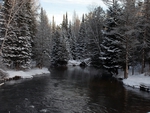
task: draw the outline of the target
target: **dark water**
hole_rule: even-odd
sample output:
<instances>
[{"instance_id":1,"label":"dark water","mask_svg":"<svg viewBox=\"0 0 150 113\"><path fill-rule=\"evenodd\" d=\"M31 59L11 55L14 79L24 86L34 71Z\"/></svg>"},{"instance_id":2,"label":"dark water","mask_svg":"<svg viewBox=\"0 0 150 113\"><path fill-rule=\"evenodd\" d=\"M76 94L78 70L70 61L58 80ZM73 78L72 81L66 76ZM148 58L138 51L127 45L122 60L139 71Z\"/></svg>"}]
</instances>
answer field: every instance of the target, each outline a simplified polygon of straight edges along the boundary
<instances>
[{"instance_id":1,"label":"dark water","mask_svg":"<svg viewBox=\"0 0 150 113\"><path fill-rule=\"evenodd\" d=\"M101 79L95 75L100 75L100 71L96 70L92 68L81 69L80 67L69 67L68 69L64 70L59 69L55 70L51 70L51 74L49 75L41 76L26 80L22 80L14 82L7 82L4 86L0 87L0 113L147 113L150 109L150 93L142 92L137 89L133 89L131 88L125 87L120 83L113 79L105 80L107 79Z\"/></svg>"}]
</instances>

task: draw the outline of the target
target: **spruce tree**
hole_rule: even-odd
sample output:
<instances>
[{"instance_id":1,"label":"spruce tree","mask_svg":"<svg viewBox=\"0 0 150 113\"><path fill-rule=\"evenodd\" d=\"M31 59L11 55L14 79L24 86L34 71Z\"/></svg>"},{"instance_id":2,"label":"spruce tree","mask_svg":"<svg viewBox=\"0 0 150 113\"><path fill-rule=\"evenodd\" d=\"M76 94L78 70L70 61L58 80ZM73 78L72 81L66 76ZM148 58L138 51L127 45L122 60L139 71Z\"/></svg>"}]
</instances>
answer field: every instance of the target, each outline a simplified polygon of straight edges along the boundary
<instances>
[{"instance_id":1,"label":"spruce tree","mask_svg":"<svg viewBox=\"0 0 150 113\"><path fill-rule=\"evenodd\" d=\"M118 32L119 35L121 35L123 40L122 41L122 46L123 46L125 51L123 51L124 53L123 52L124 56L123 54L124 57L122 57L124 62L123 68L124 72L124 78L128 78L128 75L129 65L131 65L131 54L135 51L133 51L137 43L136 36L135 38L136 34L135 24L137 21L136 22L138 11L137 13L136 7L135 0L127 0L127 2L126 2L124 10L123 11L122 9L123 13L121 16L122 21L123 19L123 24L120 26L120 30Z\"/></svg>"},{"instance_id":2,"label":"spruce tree","mask_svg":"<svg viewBox=\"0 0 150 113\"><path fill-rule=\"evenodd\" d=\"M46 12L42 7L41 9L40 16L37 27L37 34L35 40L34 38L35 50L35 59L38 65L39 64L40 64L44 66L49 66L50 57L51 47L51 26L49 22L49 20L47 16Z\"/></svg>"},{"instance_id":3,"label":"spruce tree","mask_svg":"<svg viewBox=\"0 0 150 113\"><path fill-rule=\"evenodd\" d=\"M101 67L101 63L102 64L99 58L100 56L101 49L100 45L102 42L102 33L104 18L105 13L101 7L98 7L96 8L87 15L86 16L86 22L85 20L86 26L87 42L88 46L87 47L88 51L87 52L89 56L91 59L91 65L95 66L96 67Z\"/></svg>"},{"instance_id":4,"label":"spruce tree","mask_svg":"<svg viewBox=\"0 0 150 113\"><path fill-rule=\"evenodd\" d=\"M32 48L31 44L32 42L31 33L29 27L30 29L30 25L29 21L31 21L30 16L31 16L28 11L29 11L28 8L28 3L26 3L22 5L21 9L20 9L15 17L17 21L18 22L16 28L17 26L17 30L15 32L17 36L17 40L15 44L16 44L15 49L18 54L14 54L16 55L14 59L13 60L14 66L18 69L25 69L30 68L31 58L32 52ZM19 7L21 4L20 2Z\"/></svg>"},{"instance_id":5,"label":"spruce tree","mask_svg":"<svg viewBox=\"0 0 150 113\"><path fill-rule=\"evenodd\" d=\"M61 36L58 27L57 30L54 32L52 40L53 44L51 56L51 66L58 67L56 66L66 65L66 64L68 60L68 53L66 49L65 44L64 45L62 38L61 40Z\"/></svg>"},{"instance_id":6,"label":"spruce tree","mask_svg":"<svg viewBox=\"0 0 150 113\"><path fill-rule=\"evenodd\" d=\"M117 36L117 31L118 25L119 25L121 20L119 19L121 14L119 4L118 5L116 1L112 6L111 5L107 11L107 19L105 21L103 35L103 41L101 45L102 50L101 55L101 57L100 57L103 63L104 68L105 68L110 72L115 74L119 73L117 71L119 67L120 69L122 62L120 61L122 61L121 57L123 49L121 46L121 38L118 34Z\"/></svg>"},{"instance_id":7,"label":"spruce tree","mask_svg":"<svg viewBox=\"0 0 150 113\"><path fill-rule=\"evenodd\" d=\"M17 35L15 31L15 29L19 29L17 27L17 23L16 19L12 18L13 8L13 4L11 0L5 0L1 12L3 15L1 19L3 20L2 25L3 23L2 27L3 26L1 29L1 35L4 40L3 41L4 44L3 45L2 51L3 55L3 62L9 67L14 65L14 64L13 60L16 55L14 54L15 52L16 47L15 49L17 39Z\"/></svg>"},{"instance_id":8,"label":"spruce tree","mask_svg":"<svg viewBox=\"0 0 150 113\"><path fill-rule=\"evenodd\" d=\"M85 32L86 34L85 29L84 16L83 14L82 19L82 21L80 26L79 33L77 39L76 51L76 55L78 60L82 60L85 59L86 55L85 57L86 51L86 41L85 43L86 37L86 36Z\"/></svg>"},{"instance_id":9,"label":"spruce tree","mask_svg":"<svg viewBox=\"0 0 150 113\"><path fill-rule=\"evenodd\" d=\"M6 0L4 3L4 12L7 12L4 19L6 20L6 24L7 24L5 29L6 29L4 37L5 39L3 47L3 60L6 65L12 68L19 69L25 69L30 68L31 57L32 53L32 48L31 44L32 42L32 38L30 29L31 15L29 12L29 8L31 10L28 6L29 6L28 3L30 2L25 2L23 3L18 1L14 2L10 0Z\"/></svg>"},{"instance_id":10,"label":"spruce tree","mask_svg":"<svg viewBox=\"0 0 150 113\"><path fill-rule=\"evenodd\" d=\"M70 20L69 25L68 31L69 35L70 43L70 48L71 60L76 60L76 39L73 35L72 27L71 22Z\"/></svg>"},{"instance_id":11,"label":"spruce tree","mask_svg":"<svg viewBox=\"0 0 150 113\"><path fill-rule=\"evenodd\" d=\"M68 19L68 15L66 12L66 15L63 15L63 19L61 29L61 34L60 34L63 42L65 45L66 49L68 53L68 59L72 59L71 51L70 46L70 36L69 32Z\"/></svg>"},{"instance_id":12,"label":"spruce tree","mask_svg":"<svg viewBox=\"0 0 150 113\"><path fill-rule=\"evenodd\" d=\"M142 65L141 68L142 66L141 70L141 73L144 73L144 70L146 61L148 61L150 65L150 59L149 55L150 51L149 48L150 50L150 1L148 0L144 0L141 10L140 14L141 14L138 19L137 28L138 31L140 35L139 34L138 39L140 43L138 46L140 51L139 55L140 57L140 61Z\"/></svg>"},{"instance_id":13,"label":"spruce tree","mask_svg":"<svg viewBox=\"0 0 150 113\"><path fill-rule=\"evenodd\" d=\"M1 6L0 9L0 50L1 52L1 48L4 37L5 33L5 15L3 6L3 2L5 1L1 1L0 6Z\"/></svg>"}]
</instances>

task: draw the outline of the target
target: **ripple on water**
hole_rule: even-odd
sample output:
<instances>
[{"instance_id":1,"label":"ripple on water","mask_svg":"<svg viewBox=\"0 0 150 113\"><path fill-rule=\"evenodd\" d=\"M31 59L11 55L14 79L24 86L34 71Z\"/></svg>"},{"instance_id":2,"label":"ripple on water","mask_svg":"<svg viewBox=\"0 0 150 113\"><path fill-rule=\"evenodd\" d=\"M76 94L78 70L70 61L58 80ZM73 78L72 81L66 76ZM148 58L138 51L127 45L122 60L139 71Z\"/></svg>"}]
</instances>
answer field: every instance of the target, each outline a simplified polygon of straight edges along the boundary
<instances>
[{"instance_id":1,"label":"ripple on water","mask_svg":"<svg viewBox=\"0 0 150 113\"><path fill-rule=\"evenodd\" d=\"M12 113L149 113L150 108L149 93L142 93L139 91L135 93L131 90L123 87L115 81L106 80L94 79L93 80L91 76L95 75L93 69L85 73L84 71L85 69L76 68L72 68L68 70L62 71L56 70L54 74L52 71L51 76L36 78L36 77L31 80L25 80L20 83L11 84L11 85L6 84L1 87L0 92L0 113L8 113L9 110Z\"/></svg>"}]
</instances>

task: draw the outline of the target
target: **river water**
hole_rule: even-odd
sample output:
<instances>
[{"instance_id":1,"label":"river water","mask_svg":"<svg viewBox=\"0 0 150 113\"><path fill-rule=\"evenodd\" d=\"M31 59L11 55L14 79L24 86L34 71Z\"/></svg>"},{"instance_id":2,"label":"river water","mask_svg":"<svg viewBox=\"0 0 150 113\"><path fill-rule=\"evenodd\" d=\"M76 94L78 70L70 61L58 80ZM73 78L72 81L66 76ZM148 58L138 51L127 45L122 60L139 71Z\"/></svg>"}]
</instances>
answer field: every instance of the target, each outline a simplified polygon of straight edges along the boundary
<instances>
[{"instance_id":1,"label":"river water","mask_svg":"<svg viewBox=\"0 0 150 113\"><path fill-rule=\"evenodd\" d=\"M8 82L0 88L0 113L146 113L150 111L150 94L146 92L139 91L138 89L134 89L124 86L119 82L114 79L102 79L97 76L101 76L101 71L90 67L86 68L74 67L69 67L66 69L56 69L51 70L51 74L34 77L33 79L30 79L15 81Z\"/></svg>"}]
</instances>

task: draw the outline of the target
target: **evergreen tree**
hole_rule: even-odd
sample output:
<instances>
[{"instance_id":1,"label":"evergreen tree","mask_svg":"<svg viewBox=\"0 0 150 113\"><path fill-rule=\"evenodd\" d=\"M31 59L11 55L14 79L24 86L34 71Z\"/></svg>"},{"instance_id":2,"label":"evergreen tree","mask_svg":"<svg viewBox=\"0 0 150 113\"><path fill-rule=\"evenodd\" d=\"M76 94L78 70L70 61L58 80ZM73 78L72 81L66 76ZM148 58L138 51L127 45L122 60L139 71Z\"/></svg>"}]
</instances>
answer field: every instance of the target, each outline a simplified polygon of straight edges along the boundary
<instances>
[{"instance_id":1,"label":"evergreen tree","mask_svg":"<svg viewBox=\"0 0 150 113\"><path fill-rule=\"evenodd\" d=\"M13 18L12 17L13 8L13 4L11 0L5 0L1 12L3 14L1 19L4 21L0 24L4 24L2 25L3 27L1 29L1 35L3 39L5 38L5 40L2 40L6 42L5 43L3 42L4 43L3 46L2 50L3 52L3 61L6 65L10 67L12 64L13 66L13 60L16 55L14 55L15 51L16 47L15 49L17 38L17 34L15 33L15 29L19 29L17 27L17 23L15 19Z\"/></svg>"},{"instance_id":2,"label":"evergreen tree","mask_svg":"<svg viewBox=\"0 0 150 113\"><path fill-rule=\"evenodd\" d=\"M121 20L119 19L121 15L121 8L120 8L118 3L116 1L112 6L111 5L107 11L107 19L105 21L104 28L105 28L103 32L104 38L103 36L103 41L101 45L102 50L101 55L101 57L100 57L103 63L104 68L105 68L110 72L116 74L118 74L117 70L122 66L122 52L124 51L122 46L121 43L122 41L121 36L117 35L117 31L120 24L121 24L120 22Z\"/></svg>"},{"instance_id":3,"label":"evergreen tree","mask_svg":"<svg viewBox=\"0 0 150 113\"><path fill-rule=\"evenodd\" d=\"M66 49L68 53L68 59L72 59L72 57L70 47L70 37L69 30L68 26L69 28L68 23L68 15L66 12L66 15L63 15L63 19L61 29L61 36L63 40L63 42L65 45Z\"/></svg>"},{"instance_id":4,"label":"evergreen tree","mask_svg":"<svg viewBox=\"0 0 150 113\"><path fill-rule=\"evenodd\" d=\"M35 58L37 62L37 64L40 64L44 66L49 66L50 57L51 47L51 26L49 22L48 18L45 11L44 12L43 8L41 8L40 16L38 24L38 28L36 38L34 39L35 49Z\"/></svg>"},{"instance_id":5,"label":"evergreen tree","mask_svg":"<svg viewBox=\"0 0 150 113\"><path fill-rule=\"evenodd\" d=\"M85 39L86 41L85 27L84 18L84 14L82 17L82 21L80 26L79 33L77 39L76 51L76 55L78 60L82 60L85 59L86 55L85 57L86 51L86 44Z\"/></svg>"},{"instance_id":6,"label":"evergreen tree","mask_svg":"<svg viewBox=\"0 0 150 113\"><path fill-rule=\"evenodd\" d=\"M139 34L138 39L140 43L139 47L138 45L140 51L139 55L140 57L140 61L142 65L141 72L142 73L144 73L145 64L146 60L149 62L150 65L150 60L148 59L150 59L149 55L150 51L149 52L150 44L150 1L148 0L144 0L141 10L140 14L142 14L139 17L137 25L137 28L140 35Z\"/></svg>"},{"instance_id":7,"label":"evergreen tree","mask_svg":"<svg viewBox=\"0 0 150 113\"><path fill-rule=\"evenodd\" d=\"M29 21L31 21L31 15L29 12L28 2L24 2L16 1L6 0L4 3L4 12L6 13L4 17L5 22L6 20L4 39L5 37L3 48L3 60L6 65L13 68L18 69L23 69L30 68L31 57L32 53L32 47L31 45L32 41L30 28Z\"/></svg>"},{"instance_id":8,"label":"evergreen tree","mask_svg":"<svg viewBox=\"0 0 150 113\"><path fill-rule=\"evenodd\" d=\"M59 32L59 31L58 27L57 30L54 32L52 40L53 44L51 56L51 66L55 66L54 67L62 65L66 65L68 59L68 55L64 42L63 44L63 39L62 41L61 36Z\"/></svg>"},{"instance_id":9,"label":"evergreen tree","mask_svg":"<svg viewBox=\"0 0 150 113\"><path fill-rule=\"evenodd\" d=\"M125 5L125 9L123 11L123 15L121 17L123 21L124 21L122 26L120 32L117 33L120 34L121 34L123 39L122 44L124 48L125 49L124 54L123 60L125 61L124 66L124 78L128 78L128 76L129 64L130 66L132 62L130 62L132 57L133 56L131 56L135 49L134 49L136 45L139 42L136 39L136 32L135 25L137 16L136 16L138 12L136 10L135 4L135 0L129 1L131 0L127 0L126 4Z\"/></svg>"},{"instance_id":10,"label":"evergreen tree","mask_svg":"<svg viewBox=\"0 0 150 113\"><path fill-rule=\"evenodd\" d=\"M89 54L89 58L90 56L92 63L91 61L91 65L96 66L94 67L99 67L101 66L101 62L99 58L100 57L101 49L100 45L102 42L102 32L103 26L104 16L105 14L102 8L100 7L98 7L96 8L87 15L86 14L86 19L85 23L86 23L87 44L88 44L87 49L88 49L87 53Z\"/></svg>"},{"instance_id":11,"label":"evergreen tree","mask_svg":"<svg viewBox=\"0 0 150 113\"><path fill-rule=\"evenodd\" d=\"M1 52L1 48L4 37L5 33L5 18L4 20L5 16L3 5L3 2L5 1L1 1L0 6L1 6L0 9L0 50Z\"/></svg>"},{"instance_id":12,"label":"evergreen tree","mask_svg":"<svg viewBox=\"0 0 150 113\"><path fill-rule=\"evenodd\" d=\"M27 22L29 26L29 30L32 41L31 43L32 47L32 59L35 59L35 45L34 41L36 37L37 31L37 22L38 8L39 7L36 3L36 1L32 0L28 0L27 5L26 3L27 7L27 13L29 16L28 15L28 20L27 21L29 22Z\"/></svg>"},{"instance_id":13,"label":"evergreen tree","mask_svg":"<svg viewBox=\"0 0 150 113\"><path fill-rule=\"evenodd\" d=\"M18 26L19 31L15 31L17 35L18 40L17 47L19 50L16 52L20 51L19 52L18 56L16 56L17 61L13 61L16 62L16 63L17 68L30 68L31 59L32 53L32 45L31 47L32 39L32 35L30 29L30 21L32 21L31 18L31 14L29 12L29 3L25 3L22 7L18 13L18 15L16 16L18 23L17 28Z\"/></svg>"},{"instance_id":14,"label":"evergreen tree","mask_svg":"<svg viewBox=\"0 0 150 113\"><path fill-rule=\"evenodd\" d=\"M71 34L70 45L71 51L72 59L77 60L77 50L76 52L77 44L77 40L79 33L80 25L80 21L78 15L77 16L76 12L74 12L73 17L73 21L71 25L70 26L71 32L72 36Z\"/></svg>"},{"instance_id":15,"label":"evergreen tree","mask_svg":"<svg viewBox=\"0 0 150 113\"><path fill-rule=\"evenodd\" d=\"M70 45L70 49L71 59L75 60L76 58L76 38L74 37L72 31L73 33L72 28L71 21L69 24L68 34L69 32Z\"/></svg>"}]
</instances>

